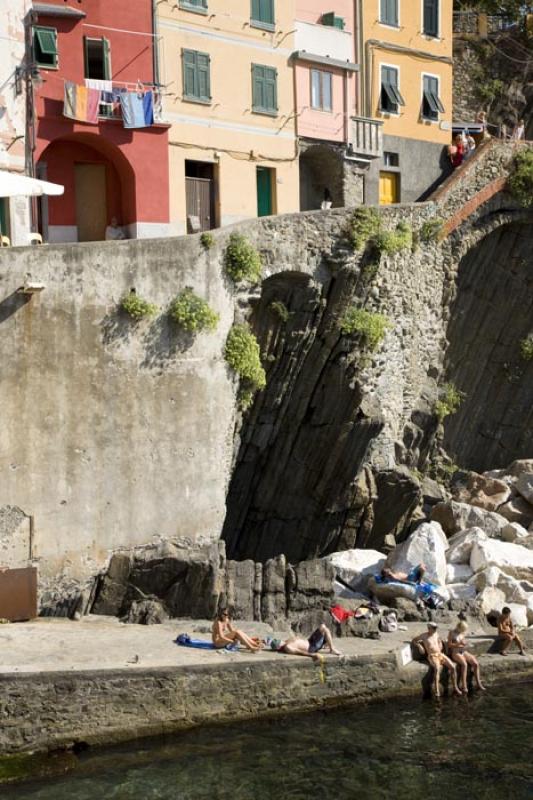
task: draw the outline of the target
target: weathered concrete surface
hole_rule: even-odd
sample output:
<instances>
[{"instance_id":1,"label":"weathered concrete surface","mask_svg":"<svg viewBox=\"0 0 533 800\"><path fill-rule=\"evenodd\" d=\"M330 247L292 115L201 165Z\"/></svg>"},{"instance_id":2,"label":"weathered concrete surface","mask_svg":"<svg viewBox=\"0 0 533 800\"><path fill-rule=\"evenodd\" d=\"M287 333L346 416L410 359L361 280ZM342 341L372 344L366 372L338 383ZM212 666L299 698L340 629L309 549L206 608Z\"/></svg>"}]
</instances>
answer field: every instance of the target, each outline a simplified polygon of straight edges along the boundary
<instances>
[{"instance_id":1,"label":"weathered concrete surface","mask_svg":"<svg viewBox=\"0 0 533 800\"><path fill-rule=\"evenodd\" d=\"M196 725L307 710L356 701L385 698L407 692L418 692L426 667L414 663L399 669L397 662L397 649L425 626L411 624L408 631L384 635L380 641L342 640L345 658L326 657L323 668L309 660L266 652L258 654L204 652L179 648L171 642L184 623L151 627L121 626L116 622L87 620L77 624L65 621L29 623L1 631L0 639L6 659L0 672L0 754L54 749L80 742L102 744L173 731ZM533 674L533 658L487 656L483 658L484 679L490 683L505 670L505 675L524 676ZM479 643L485 649L489 640L480 638ZM140 653L139 663L129 663Z\"/></svg>"}]
</instances>

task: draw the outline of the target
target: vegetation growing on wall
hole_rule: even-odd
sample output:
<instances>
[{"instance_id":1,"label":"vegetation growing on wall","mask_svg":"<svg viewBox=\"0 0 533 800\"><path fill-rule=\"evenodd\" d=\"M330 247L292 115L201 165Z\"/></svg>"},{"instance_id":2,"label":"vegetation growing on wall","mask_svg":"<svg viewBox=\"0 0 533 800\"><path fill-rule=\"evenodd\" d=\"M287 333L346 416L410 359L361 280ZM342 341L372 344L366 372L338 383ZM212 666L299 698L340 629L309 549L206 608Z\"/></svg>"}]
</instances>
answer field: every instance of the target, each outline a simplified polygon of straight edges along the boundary
<instances>
[{"instance_id":1,"label":"vegetation growing on wall","mask_svg":"<svg viewBox=\"0 0 533 800\"><path fill-rule=\"evenodd\" d=\"M376 235L379 229L379 217L375 209L364 207L356 208L348 225L347 236L354 250L357 251L364 249L365 245Z\"/></svg>"},{"instance_id":2,"label":"vegetation growing on wall","mask_svg":"<svg viewBox=\"0 0 533 800\"><path fill-rule=\"evenodd\" d=\"M520 341L520 350L521 356L524 360L528 361L533 359L533 333L529 333L527 337Z\"/></svg>"},{"instance_id":3,"label":"vegetation growing on wall","mask_svg":"<svg viewBox=\"0 0 533 800\"><path fill-rule=\"evenodd\" d=\"M340 329L342 333L348 335L353 334L357 334L363 337L365 344L369 350L374 351L378 346L386 334L386 331L392 327L391 323L385 315L376 312L372 312L356 307L350 307L345 312L340 321Z\"/></svg>"},{"instance_id":4,"label":"vegetation growing on wall","mask_svg":"<svg viewBox=\"0 0 533 800\"><path fill-rule=\"evenodd\" d=\"M153 304L139 296L135 290L131 290L128 294L123 297L120 302L120 306L133 320L139 320L145 317L153 316L157 313L158 309L157 305Z\"/></svg>"},{"instance_id":5,"label":"vegetation growing on wall","mask_svg":"<svg viewBox=\"0 0 533 800\"><path fill-rule=\"evenodd\" d=\"M206 330L211 331L215 329L219 320L219 316L209 305L205 300L194 293L191 287L186 287L174 300L170 307L170 315L173 320L185 330L191 332L198 332Z\"/></svg>"},{"instance_id":6,"label":"vegetation growing on wall","mask_svg":"<svg viewBox=\"0 0 533 800\"><path fill-rule=\"evenodd\" d=\"M246 324L236 324L231 329L228 335L225 347L225 358L230 367L238 374L242 382L239 396L241 408L245 409L251 404L255 390L263 389L266 385L266 375L260 359L260 349L257 339Z\"/></svg>"},{"instance_id":7,"label":"vegetation growing on wall","mask_svg":"<svg viewBox=\"0 0 533 800\"><path fill-rule=\"evenodd\" d=\"M209 231L205 231L201 234L200 239L201 245L207 250L211 249L214 246L215 242L214 236Z\"/></svg>"},{"instance_id":8,"label":"vegetation growing on wall","mask_svg":"<svg viewBox=\"0 0 533 800\"><path fill-rule=\"evenodd\" d=\"M413 240L413 234L411 226L404 222L399 222L394 231L379 231L373 239L373 243L377 251L381 254L394 254L400 252L405 249L411 249Z\"/></svg>"},{"instance_id":9,"label":"vegetation growing on wall","mask_svg":"<svg viewBox=\"0 0 533 800\"><path fill-rule=\"evenodd\" d=\"M285 304L281 301L274 301L270 303L269 308L282 322L286 322L289 318L290 314Z\"/></svg>"},{"instance_id":10,"label":"vegetation growing on wall","mask_svg":"<svg viewBox=\"0 0 533 800\"><path fill-rule=\"evenodd\" d=\"M529 148L520 151L516 156L514 162L514 170L508 180L508 186L511 192L518 201L526 207L533 206L533 149Z\"/></svg>"},{"instance_id":11,"label":"vegetation growing on wall","mask_svg":"<svg viewBox=\"0 0 533 800\"><path fill-rule=\"evenodd\" d=\"M249 282L254 283L259 281L261 277L263 267L260 254L243 235L236 233L231 233L225 256L225 268L228 275L236 282Z\"/></svg>"},{"instance_id":12,"label":"vegetation growing on wall","mask_svg":"<svg viewBox=\"0 0 533 800\"><path fill-rule=\"evenodd\" d=\"M425 243L430 243L438 240L442 232L444 221L439 217L432 217L423 223L420 229L420 239Z\"/></svg>"},{"instance_id":13,"label":"vegetation growing on wall","mask_svg":"<svg viewBox=\"0 0 533 800\"><path fill-rule=\"evenodd\" d=\"M450 382L443 385L439 391L439 398L435 405L435 413L440 422L443 422L446 417L457 412L466 396L464 392L458 390L454 383Z\"/></svg>"}]
</instances>

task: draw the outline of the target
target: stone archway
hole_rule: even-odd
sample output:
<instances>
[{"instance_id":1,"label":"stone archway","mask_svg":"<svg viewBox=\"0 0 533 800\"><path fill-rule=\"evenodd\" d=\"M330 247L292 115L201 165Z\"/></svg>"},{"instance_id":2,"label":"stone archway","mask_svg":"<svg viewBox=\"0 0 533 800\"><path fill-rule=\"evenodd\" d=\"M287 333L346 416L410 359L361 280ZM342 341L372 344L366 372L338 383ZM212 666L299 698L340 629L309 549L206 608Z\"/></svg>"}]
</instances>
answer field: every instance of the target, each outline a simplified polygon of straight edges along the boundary
<instances>
[{"instance_id":1,"label":"stone archway","mask_svg":"<svg viewBox=\"0 0 533 800\"><path fill-rule=\"evenodd\" d=\"M331 197L332 207L344 207L343 178L343 157L333 146L318 144L309 147L300 155L300 207L302 211L314 210L319 209L327 191Z\"/></svg>"}]
</instances>

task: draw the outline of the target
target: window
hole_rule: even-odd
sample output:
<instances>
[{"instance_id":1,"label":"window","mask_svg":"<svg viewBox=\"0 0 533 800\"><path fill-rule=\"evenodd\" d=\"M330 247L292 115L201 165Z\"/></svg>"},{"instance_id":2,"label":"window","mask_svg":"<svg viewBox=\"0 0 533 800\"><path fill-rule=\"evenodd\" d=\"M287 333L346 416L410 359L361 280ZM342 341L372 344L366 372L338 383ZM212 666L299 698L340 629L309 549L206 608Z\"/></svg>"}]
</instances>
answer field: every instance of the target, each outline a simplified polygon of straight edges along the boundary
<instances>
[{"instance_id":1,"label":"window","mask_svg":"<svg viewBox=\"0 0 533 800\"><path fill-rule=\"evenodd\" d=\"M428 36L435 37L439 37L439 0L423 0L423 33Z\"/></svg>"},{"instance_id":2,"label":"window","mask_svg":"<svg viewBox=\"0 0 533 800\"><path fill-rule=\"evenodd\" d=\"M331 26L339 29L344 31L345 25L345 21L343 17L338 16L333 12L329 12L321 15L321 24L327 26Z\"/></svg>"},{"instance_id":3,"label":"window","mask_svg":"<svg viewBox=\"0 0 533 800\"><path fill-rule=\"evenodd\" d=\"M399 23L398 4L399 0L380 0L380 22L392 26L398 27Z\"/></svg>"},{"instance_id":4,"label":"window","mask_svg":"<svg viewBox=\"0 0 533 800\"><path fill-rule=\"evenodd\" d=\"M211 101L210 86L210 58L209 54L192 50L182 50L183 68L183 95L184 99L198 102L208 103Z\"/></svg>"},{"instance_id":5,"label":"window","mask_svg":"<svg viewBox=\"0 0 533 800\"><path fill-rule=\"evenodd\" d=\"M39 66L48 67L57 67L58 61L57 38L57 32L55 28L33 27L33 44L35 60Z\"/></svg>"},{"instance_id":6,"label":"window","mask_svg":"<svg viewBox=\"0 0 533 800\"><path fill-rule=\"evenodd\" d=\"M439 98L439 80L436 76L423 75L423 89L422 116L424 119L438 121L439 112L444 114L444 108Z\"/></svg>"},{"instance_id":7,"label":"window","mask_svg":"<svg viewBox=\"0 0 533 800\"><path fill-rule=\"evenodd\" d=\"M275 30L275 19L274 0L251 0L251 26L263 28L267 30Z\"/></svg>"},{"instance_id":8,"label":"window","mask_svg":"<svg viewBox=\"0 0 533 800\"><path fill-rule=\"evenodd\" d=\"M252 107L254 112L263 113L274 115L277 113L277 70L271 67L260 65L252 65Z\"/></svg>"},{"instance_id":9,"label":"window","mask_svg":"<svg viewBox=\"0 0 533 800\"><path fill-rule=\"evenodd\" d=\"M84 37L85 57L85 77L94 79L105 80L111 80L110 42L104 38L95 39Z\"/></svg>"},{"instance_id":10,"label":"window","mask_svg":"<svg viewBox=\"0 0 533 800\"><path fill-rule=\"evenodd\" d=\"M399 90L398 83L398 69L394 67L381 66L381 85L380 108L383 111L389 113L399 113L399 105L404 106L405 102Z\"/></svg>"},{"instance_id":11,"label":"window","mask_svg":"<svg viewBox=\"0 0 533 800\"><path fill-rule=\"evenodd\" d=\"M399 154L394 152L386 151L383 154L383 162L384 166L391 167L399 167Z\"/></svg>"},{"instance_id":12,"label":"window","mask_svg":"<svg viewBox=\"0 0 533 800\"><path fill-rule=\"evenodd\" d=\"M207 13L208 7L208 0L179 0L179 8L185 10L193 11L199 13Z\"/></svg>"},{"instance_id":13,"label":"window","mask_svg":"<svg viewBox=\"0 0 533 800\"><path fill-rule=\"evenodd\" d=\"M321 70L311 70L311 108L327 111L332 111L332 74Z\"/></svg>"}]
</instances>

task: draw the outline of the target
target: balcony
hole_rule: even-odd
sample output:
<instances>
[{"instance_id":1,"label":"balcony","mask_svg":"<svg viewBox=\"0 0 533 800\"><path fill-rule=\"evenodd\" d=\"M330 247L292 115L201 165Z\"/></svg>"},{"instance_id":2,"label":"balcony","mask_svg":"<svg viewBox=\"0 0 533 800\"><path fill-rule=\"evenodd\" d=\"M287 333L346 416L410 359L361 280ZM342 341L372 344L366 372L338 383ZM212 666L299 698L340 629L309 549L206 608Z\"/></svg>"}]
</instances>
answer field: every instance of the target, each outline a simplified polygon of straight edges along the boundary
<instances>
[{"instance_id":1,"label":"balcony","mask_svg":"<svg viewBox=\"0 0 533 800\"><path fill-rule=\"evenodd\" d=\"M297 21L295 27L295 45L302 58L305 52L322 58L328 58L340 62L351 62L353 58L353 42L351 33L334 27Z\"/></svg>"},{"instance_id":2,"label":"balcony","mask_svg":"<svg viewBox=\"0 0 533 800\"><path fill-rule=\"evenodd\" d=\"M364 161L369 161L376 158L380 158L383 153L383 137L382 132L383 122L375 119L357 116L351 118L351 125L350 138L347 156Z\"/></svg>"}]
</instances>

